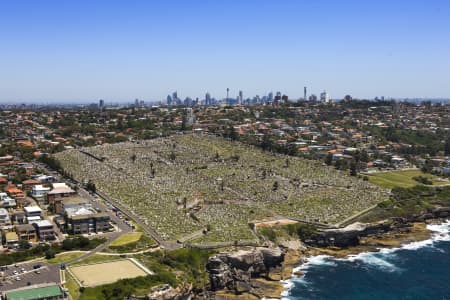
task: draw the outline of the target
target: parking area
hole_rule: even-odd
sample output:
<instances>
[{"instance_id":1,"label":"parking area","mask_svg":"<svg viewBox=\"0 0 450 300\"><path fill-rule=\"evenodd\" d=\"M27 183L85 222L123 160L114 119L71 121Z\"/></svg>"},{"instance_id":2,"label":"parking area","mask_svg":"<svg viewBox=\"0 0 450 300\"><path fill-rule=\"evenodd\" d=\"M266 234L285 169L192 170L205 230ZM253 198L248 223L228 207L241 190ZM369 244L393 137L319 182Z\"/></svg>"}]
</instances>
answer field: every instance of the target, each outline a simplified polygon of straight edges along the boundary
<instances>
[{"instance_id":1,"label":"parking area","mask_svg":"<svg viewBox=\"0 0 450 300\"><path fill-rule=\"evenodd\" d=\"M27 263L4 266L0 266L0 274L5 280L0 282L0 291L6 291L32 285L47 283L60 283L60 265L54 265L38 262L40 263Z\"/></svg>"}]
</instances>

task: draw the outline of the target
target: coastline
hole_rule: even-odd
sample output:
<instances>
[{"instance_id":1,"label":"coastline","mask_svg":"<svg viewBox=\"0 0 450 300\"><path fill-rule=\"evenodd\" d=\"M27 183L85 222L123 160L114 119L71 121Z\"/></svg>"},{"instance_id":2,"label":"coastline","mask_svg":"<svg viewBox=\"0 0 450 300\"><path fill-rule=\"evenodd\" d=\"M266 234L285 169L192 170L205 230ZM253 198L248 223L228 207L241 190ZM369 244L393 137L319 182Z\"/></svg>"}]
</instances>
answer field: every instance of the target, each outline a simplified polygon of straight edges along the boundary
<instances>
[{"instance_id":1,"label":"coastline","mask_svg":"<svg viewBox=\"0 0 450 300\"><path fill-rule=\"evenodd\" d=\"M402 249L412 250L427 246L438 240L450 240L448 229L450 223L449 218L443 219L431 219L424 222L419 222L403 223L389 231L368 235L360 236L358 246L345 246L341 248L334 246L319 248L305 245L299 240L289 240L275 244L268 248L262 247L242 249L225 255L225 261L232 262L232 268L242 269L236 272L230 277L222 263L218 265L213 263L216 267L213 273L222 275L218 277L221 281L225 275L234 283L231 288L224 287L212 290L214 294L215 299L232 300L238 299L242 300L265 299L289 299L290 293L296 282L303 279L310 265L335 265L336 261L343 260L353 261L358 260L364 261L373 260L372 256L379 252L387 254ZM262 261L255 260L257 251L272 252L270 260L277 258L279 264L273 264L259 275L254 277L244 271L251 265L251 269L260 267ZM384 263L383 267L390 268L396 268L378 259L375 263ZM445 227L445 232L439 230Z\"/></svg>"},{"instance_id":2,"label":"coastline","mask_svg":"<svg viewBox=\"0 0 450 300\"><path fill-rule=\"evenodd\" d=\"M431 245L436 241L448 241L450 238L448 229L442 230L442 226L450 226L450 219L434 219L429 222L414 222L410 232L391 232L380 234L375 236L367 237L361 239L362 244L354 247L342 248L333 247L321 248L308 247L308 251L305 251L306 256L301 263L294 268L291 279L279 281L284 286L284 290L278 299L289 299L290 292L294 285L294 281L303 278L307 272L309 264L333 264L327 260L348 260L363 259L365 255L370 255L379 252L383 252L388 253L403 249L414 250Z\"/></svg>"}]
</instances>

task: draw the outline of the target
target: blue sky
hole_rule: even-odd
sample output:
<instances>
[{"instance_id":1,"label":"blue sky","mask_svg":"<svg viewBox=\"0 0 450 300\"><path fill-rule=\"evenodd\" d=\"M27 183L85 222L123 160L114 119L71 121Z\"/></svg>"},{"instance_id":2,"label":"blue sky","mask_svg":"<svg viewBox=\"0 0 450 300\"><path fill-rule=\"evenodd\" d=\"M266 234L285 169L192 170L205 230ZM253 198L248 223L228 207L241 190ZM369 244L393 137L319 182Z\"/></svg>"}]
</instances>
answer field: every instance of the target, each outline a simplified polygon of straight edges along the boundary
<instances>
[{"instance_id":1,"label":"blue sky","mask_svg":"<svg viewBox=\"0 0 450 300\"><path fill-rule=\"evenodd\" d=\"M0 0L0 101L96 101L101 98L107 101L160 100L176 89L180 96L203 97L206 91L219 98L224 97L228 86L232 96L244 90L244 96L263 95L271 91L281 91L295 98L302 96L304 85L317 94L326 89L334 98L340 98L349 93L357 97L450 97L450 0L403 1L301 0L227 0L157 0L153 1L47 0Z\"/></svg>"}]
</instances>

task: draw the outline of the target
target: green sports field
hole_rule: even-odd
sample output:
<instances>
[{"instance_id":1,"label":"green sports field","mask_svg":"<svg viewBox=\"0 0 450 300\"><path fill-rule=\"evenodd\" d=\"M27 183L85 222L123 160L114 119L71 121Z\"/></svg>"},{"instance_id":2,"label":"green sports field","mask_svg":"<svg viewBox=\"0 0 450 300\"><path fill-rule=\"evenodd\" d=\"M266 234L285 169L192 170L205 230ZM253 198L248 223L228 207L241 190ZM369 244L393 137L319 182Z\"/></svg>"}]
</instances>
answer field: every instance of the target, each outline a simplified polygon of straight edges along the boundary
<instances>
[{"instance_id":1,"label":"green sports field","mask_svg":"<svg viewBox=\"0 0 450 300\"><path fill-rule=\"evenodd\" d=\"M441 180L436 176L429 174L424 173L419 170L407 170L403 171L381 172L369 175L369 181L374 184L384 188L387 188L391 189L397 187L409 188L419 184L421 184L412 178L418 176L426 177L432 180L433 185L446 185L450 184L450 181L446 180Z\"/></svg>"}]
</instances>

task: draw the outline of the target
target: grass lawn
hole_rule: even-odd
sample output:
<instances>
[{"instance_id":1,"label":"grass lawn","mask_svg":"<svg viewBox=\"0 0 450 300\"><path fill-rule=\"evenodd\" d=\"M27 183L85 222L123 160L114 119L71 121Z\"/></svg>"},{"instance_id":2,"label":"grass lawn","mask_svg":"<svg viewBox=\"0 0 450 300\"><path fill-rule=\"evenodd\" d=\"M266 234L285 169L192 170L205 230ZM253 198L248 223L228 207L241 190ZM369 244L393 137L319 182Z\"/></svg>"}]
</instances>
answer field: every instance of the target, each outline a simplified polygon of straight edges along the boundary
<instances>
[{"instance_id":1,"label":"grass lawn","mask_svg":"<svg viewBox=\"0 0 450 300\"><path fill-rule=\"evenodd\" d=\"M433 181L433 185L444 185L450 183L448 180L438 180L438 177L433 175L424 173L419 170L407 170L403 171L379 172L368 176L370 182L381 187L391 189L397 187L409 188L417 185L421 184L412 178L420 175L421 176L429 178Z\"/></svg>"},{"instance_id":2,"label":"grass lawn","mask_svg":"<svg viewBox=\"0 0 450 300\"><path fill-rule=\"evenodd\" d=\"M81 252L76 252L74 253L67 253L57 254L56 257L48 260L45 259L41 260L49 263L56 264L64 262L78 257L83 255L85 253Z\"/></svg>"},{"instance_id":3,"label":"grass lawn","mask_svg":"<svg viewBox=\"0 0 450 300\"><path fill-rule=\"evenodd\" d=\"M65 273L66 281L65 287L68 289L72 299L74 300L78 300L80 296L79 286L69 273L69 272L66 271Z\"/></svg>"},{"instance_id":4,"label":"grass lawn","mask_svg":"<svg viewBox=\"0 0 450 300\"><path fill-rule=\"evenodd\" d=\"M91 264L104 262L122 259L119 256L109 255L94 254L84 259L76 262L72 264L71 265L71 266L75 266L87 264Z\"/></svg>"},{"instance_id":5,"label":"grass lawn","mask_svg":"<svg viewBox=\"0 0 450 300\"><path fill-rule=\"evenodd\" d=\"M138 242L142 235L142 232L133 232L131 233L127 233L120 236L109 245L113 247L122 246L131 243Z\"/></svg>"}]
</instances>

